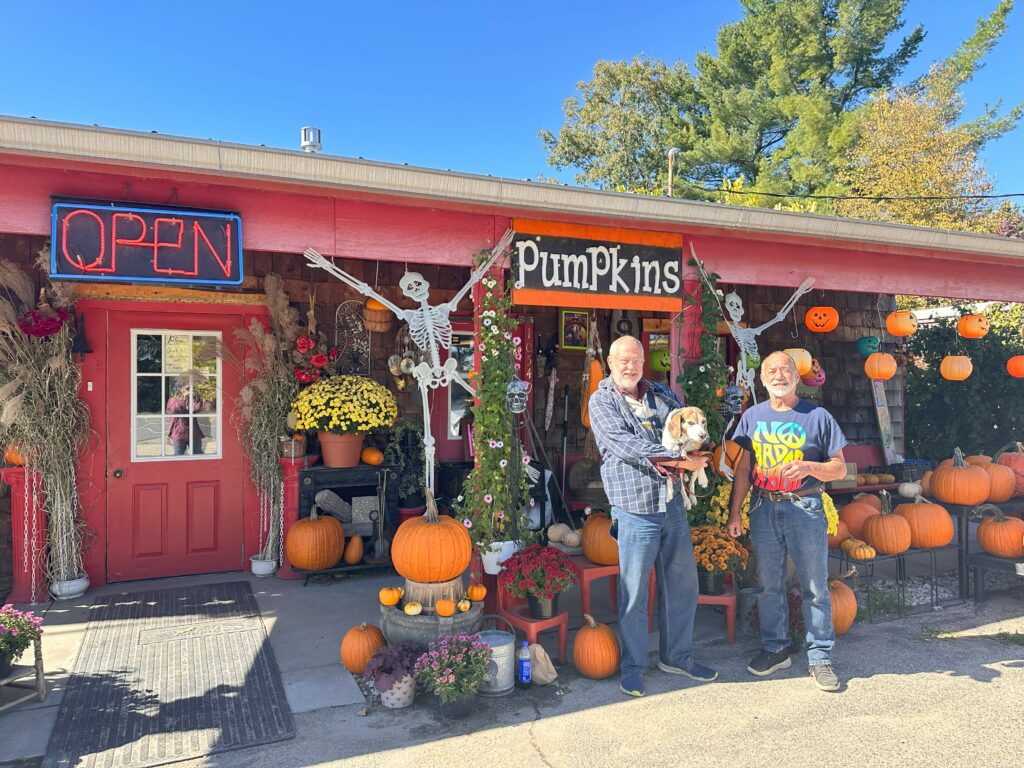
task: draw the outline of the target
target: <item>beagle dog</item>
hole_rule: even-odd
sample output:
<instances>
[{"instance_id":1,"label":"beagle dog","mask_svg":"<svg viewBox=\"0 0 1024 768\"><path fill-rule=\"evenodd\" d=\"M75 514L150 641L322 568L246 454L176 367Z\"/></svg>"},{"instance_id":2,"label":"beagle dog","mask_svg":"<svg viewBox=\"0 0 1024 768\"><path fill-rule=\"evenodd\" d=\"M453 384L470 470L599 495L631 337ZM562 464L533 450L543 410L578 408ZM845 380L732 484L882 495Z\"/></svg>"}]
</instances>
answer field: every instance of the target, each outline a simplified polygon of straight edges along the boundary
<instances>
[{"instance_id":1,"label":"beagle dog","mask_svg":"<svg viewBox=\"0 0 1024 768\"><path fill-rule=\"evenodd\" d=\"M670 411L662 435L662 445L685 459L690 452L700 449L708 441L707 418L700 408L689 406ZM704 468L697 471L689 473L689 477L683 476L681 483L684 505L687 510L696 503L695 485L699 483L702 488L708 487L708 479ZM673 493L673 483L670 478L668 489L668 499L671 500Z\"/></svg>"}]
</instances>

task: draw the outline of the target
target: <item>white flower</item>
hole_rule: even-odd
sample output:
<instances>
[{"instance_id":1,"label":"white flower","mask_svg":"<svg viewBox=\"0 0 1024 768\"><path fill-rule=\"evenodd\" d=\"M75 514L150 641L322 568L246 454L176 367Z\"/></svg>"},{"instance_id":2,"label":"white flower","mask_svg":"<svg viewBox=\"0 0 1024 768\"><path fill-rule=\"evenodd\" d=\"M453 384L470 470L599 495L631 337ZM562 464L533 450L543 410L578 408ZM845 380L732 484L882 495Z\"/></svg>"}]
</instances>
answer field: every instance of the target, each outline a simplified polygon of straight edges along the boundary
<instances>
[{"instance_id":1,"label":"white flower","mask_svg":"<svg viewBox=\"0 0 1024 768\"><path fill-rule=\"evenodd\" d=\"M523 340L519 337L517 336L512 339L514 345L521 345L522 341Z\"/></svg>"},{"instance_id":2,"label":"white flower","mask_svg":"<svg viewBox=\"0 0 1024 768\"><path fill-rule=\"evenodd\" d=\"M706 371L705 366L701 366L700 365L699 370L702 373Z\"/></svg>"},{"instance_id":3,"label":"white flower","mask_svg":"<svg viewBox=\"0 0 1024 768\"><path fill-rule=\"evenodd\" d=\"M503 441L499 440L498 442L497 440L497 448L503 448L504 446L504 445Z\"/></svg>"},{"instance_id":4,"label":"white flower","mask_svg":"<svg viewBox=\"0 0 1024 768\"><path fill-rule=\"evenodd\" d=\"M483 324L485 327L489 327L492 325L492 321L488 318L487 318L483 320Z\"/></svg>"}]
</instances>

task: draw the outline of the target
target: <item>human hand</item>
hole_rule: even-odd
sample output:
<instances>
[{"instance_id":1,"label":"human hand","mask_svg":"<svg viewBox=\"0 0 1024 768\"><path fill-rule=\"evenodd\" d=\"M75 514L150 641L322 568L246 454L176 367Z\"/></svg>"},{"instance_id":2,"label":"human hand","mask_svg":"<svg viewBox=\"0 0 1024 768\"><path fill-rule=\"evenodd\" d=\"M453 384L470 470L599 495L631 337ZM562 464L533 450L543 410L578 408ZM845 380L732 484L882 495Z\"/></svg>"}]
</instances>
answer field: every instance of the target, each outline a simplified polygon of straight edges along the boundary
<instances>
[{"instance_id":1,"label":"human hand","mask_svg":"<svg viewBox=\"0 0 1024 768\"><path fill-rule=\"evenodd\" d=\"M783 463L779 468L780 472L782 478L788 480L802 480L811 474L812 466L810 462L798 460Z\"/></svg>"},{"instance_id":2,"label":"human hand","mask_svg":"<svg viewBox=\"0 0 1024 768\"><path fill-rule=\"evenodd\" d=\"M727 530L730 536L737 539L742 533L742 523L740 514L736 512L730 512L730 513L727 523Z\"/></svg>"},{"instance_id":3,"label":"human hand","mask_svg":"<svg viewBox=\"0 0 1024 768\"><path fill-rule=\"evenodd\" d=\"M672 464L679 469L690 471L696 471L708 467L710 462L710 455L705 453L698 453L694 452L689 454L686 458L682 458L677 462Z\"/></svg>"}]
</instances>

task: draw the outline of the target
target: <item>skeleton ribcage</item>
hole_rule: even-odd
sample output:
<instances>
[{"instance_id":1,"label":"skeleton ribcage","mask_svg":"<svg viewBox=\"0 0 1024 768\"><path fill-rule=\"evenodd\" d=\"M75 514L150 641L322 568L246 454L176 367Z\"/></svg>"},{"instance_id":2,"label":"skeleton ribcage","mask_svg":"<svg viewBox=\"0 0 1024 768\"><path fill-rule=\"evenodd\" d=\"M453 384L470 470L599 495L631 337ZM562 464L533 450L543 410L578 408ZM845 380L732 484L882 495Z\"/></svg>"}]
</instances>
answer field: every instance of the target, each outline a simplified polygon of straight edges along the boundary
<instances>
[{"instance_id":1,"label":"skeleton ribcage","mask_svg":"<svg viewBox=\"0 0 1024 768\"><path fill-rule=\"evenodd\" d=\"M758 349L756 341L756 336L748 329L740 329L736 328L730 324L729 327L741 351L748 357L758 357Z\"/></svg>"},{"instance_id":2,"label":"skeleton ribcage","mask_svg":"<svg viewBox=\"0 0 1024 768\"><path fill-rule=\"evenodd\" d=\"M418 310L406 310L406 316L409 323L410 335L414 343L422 350L426 352L432 352L435 344L445 349L450 347L452 335L452 328L449 316L449 310L446 305L425 307Z\"/></svg>"}]
</instances>

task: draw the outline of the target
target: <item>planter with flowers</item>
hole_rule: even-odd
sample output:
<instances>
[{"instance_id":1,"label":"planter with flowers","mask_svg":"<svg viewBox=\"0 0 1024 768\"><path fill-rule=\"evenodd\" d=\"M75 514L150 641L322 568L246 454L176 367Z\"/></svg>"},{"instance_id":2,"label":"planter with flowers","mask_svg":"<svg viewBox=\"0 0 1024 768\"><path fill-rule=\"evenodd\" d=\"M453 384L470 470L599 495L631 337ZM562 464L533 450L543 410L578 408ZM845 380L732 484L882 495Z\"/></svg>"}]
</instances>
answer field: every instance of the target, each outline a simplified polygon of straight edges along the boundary
<instances>
[{"instance_id":1,"label":"planter with flowers","mask_svg":"<svg viewBox=\"0 0 1024 768\"><path fill-rule=\"evenodd\" d=\"M557 548L533 544L512 555L504 562L504 567L499 576L499 587L514 596L527 599L531 613L536 618L550 618L558 613L558 595L573 586L578 578L578 569L569 556Z\"/></svg>"},{"instance_id":2,"label":"planter with flowers","mask_svg":"<svg viewBox=\"0 0 1024 768\"><path fill-rule=\"evenodd\" d=\"M412 641L404 640L393 645L380 648L372 655L365 666L363 674L372 681L376 690L380 693L382 706L396 709L409 706L413 703L415 692L415 664L421 653L420 647Z\"/></svg>"},{"instance_id":3,"label":"planter with flowers","mask_svg":"<svg viewBox=\"0 0 1024 768\"><path fill-rule=\"evenodd\" d=\"M296 415L296 430L317 432L324 463L327 467L353 467L358 465L365 435L369 431L393 425L397 414L397 403L387 388L369 378L350 375L322 378L301 391L292 404L292 408Z\"/></svg>"},{"instance_id":4,"label":"planter with flowers","mask_svg":"<svg viewBox=\"0 0 1024 768\"><path fill-rule=\"evenodd\" d=\"M488 678L488 664L491 658L491 649L477 634L445 635L428 645L428 650L419 657L415 664L415 678L429 691L438 697L442 709L448 717L455 718L465 717L472 713L478 687Z\"/></svg>"},{"instance_id":5,"label":"planter with flowers","mask_svg":"<svg viewBox=\"0 0 1024 768\"><path fill-rule=\"evenodd\" d=\"M13 605L8 604L0 608L0 680L5 678L11 673L11 666L41 635L43 631L40 626L44 620L30 611L23 612L15 610Z\"/></svg>"},{"instance_id":6,"label":"planter with flowers","mask_svg":"<svg viewBox=\"0 0 1024 768\"><path fill-rule=\"evenodd\" d=\"M723 581L724 574L731 573L745 569L748 557L748 550L725 531L715 526L705 525L691 528L691 534L698 576L700 593L712 595L722 594L724 590Z\"/></svg>"}]
</instances>

